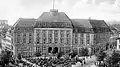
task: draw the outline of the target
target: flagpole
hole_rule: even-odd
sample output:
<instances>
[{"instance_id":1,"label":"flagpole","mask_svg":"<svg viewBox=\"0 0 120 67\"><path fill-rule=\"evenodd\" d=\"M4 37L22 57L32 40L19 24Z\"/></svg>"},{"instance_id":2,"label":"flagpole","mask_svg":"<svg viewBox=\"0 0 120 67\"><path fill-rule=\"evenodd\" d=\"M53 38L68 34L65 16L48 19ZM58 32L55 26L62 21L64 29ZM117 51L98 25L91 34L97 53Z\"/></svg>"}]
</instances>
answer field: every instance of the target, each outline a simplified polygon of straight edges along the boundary
<instances>
[{"instance_id":1,"label":"flagpole","mask_svg":"<svg viewBox=\"0 0 120 67\"><path fill-rule=\"evenodd\" d=\"M53 1L53 10L54 8L54 0Z\"/></svg>"}]
</instances>

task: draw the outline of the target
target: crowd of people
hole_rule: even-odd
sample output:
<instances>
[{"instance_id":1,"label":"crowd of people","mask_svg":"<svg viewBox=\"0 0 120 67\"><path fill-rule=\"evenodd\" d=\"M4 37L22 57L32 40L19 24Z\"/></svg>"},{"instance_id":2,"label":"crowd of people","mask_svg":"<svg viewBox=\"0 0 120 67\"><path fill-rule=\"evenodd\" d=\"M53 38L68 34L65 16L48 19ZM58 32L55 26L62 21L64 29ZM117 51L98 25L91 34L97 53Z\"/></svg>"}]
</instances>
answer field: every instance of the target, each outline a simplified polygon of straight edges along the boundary
<instances>
[{"instance_id":1,"label":"crowd of people","mask_svg":"<svg viewBox=\"0 0 120 67\"><path fill-rule=\"evenodd\" d=\"M24 61L22 55L17 55L19 56L15 57L12 55L10 57L8 61L8 62L7 66L6 63L4 67L34 67L39 66L37 67L41 66L39 67L43 66L46 67L50 66L54 67L59 66L64 67L62 66L70 67L72 65L77 64L75 63L80 62L82 66L84 63L85 65L85 59L84 58L80 59L79 58L76 53L75 55L74 52L70 54L66 54L62 55L61 53L55 54L53 56L49 56L45 55L43 57L43 55L38 57L34 57L24 58ZM3 56L3 58L7 58L5 57ZM6 54L5 56L7 56Z\"/></svg>"},{"instance_id":2,"label":"crowd of people","mask_svg":"<svg viewBox=\"0 0 120 67\"><path fill-rule=\"evenodd\" d=\"M71 65L73 65L77 63L78 62L82 63L81 64L81 65L85 64L85 59L84 58L80 59L77 57L72 58L68 57L63 57L58 59L57 57L43 57L45 58L41 57L37 57L39 58L29 58L25 59L28 60L28 61L39 66L43 66L47 67L50 66L54 67L59 66L63 67L63 66L67 67L71 67Z\"/></svg>"}]
</instances>

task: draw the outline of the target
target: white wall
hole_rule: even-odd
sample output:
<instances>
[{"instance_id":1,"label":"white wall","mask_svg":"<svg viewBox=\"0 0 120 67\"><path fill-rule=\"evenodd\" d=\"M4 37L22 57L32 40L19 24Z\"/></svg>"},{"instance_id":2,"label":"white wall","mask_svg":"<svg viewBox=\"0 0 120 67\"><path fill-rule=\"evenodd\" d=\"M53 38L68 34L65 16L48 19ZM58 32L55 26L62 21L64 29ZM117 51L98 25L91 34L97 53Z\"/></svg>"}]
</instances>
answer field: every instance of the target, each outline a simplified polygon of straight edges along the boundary
<instances>
[{"instance_id":1,"label":"white wall","mask_svg":"<svg viewBox=\"0 0 120 67\"><path fill-rule=\"evenodd\" d=\"M120 46L119 48L120 43L120 39L117 39L117 50L120 50Z\"/></svg>"},{"instance_id":2,"label":"white wall","mask_svg":"<svg viewBox=\"0 0 120 67\"><path fill-rule=\"evenodd\" d=\"M117 38L117 50L120 50L119 46L120 44L120 38L118 40ZM120 36L120 35L119 33L119 38Z\"/></svg>"}]
</instances>

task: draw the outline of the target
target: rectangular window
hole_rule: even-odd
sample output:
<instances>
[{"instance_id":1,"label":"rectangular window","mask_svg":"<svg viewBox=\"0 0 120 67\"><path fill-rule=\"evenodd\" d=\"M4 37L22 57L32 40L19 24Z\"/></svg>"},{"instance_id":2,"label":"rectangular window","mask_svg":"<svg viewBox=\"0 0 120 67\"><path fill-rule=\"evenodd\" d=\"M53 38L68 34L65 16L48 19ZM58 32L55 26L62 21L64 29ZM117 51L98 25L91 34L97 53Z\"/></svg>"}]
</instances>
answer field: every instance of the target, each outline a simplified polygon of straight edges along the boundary
<instances>
[{"instance_id":1,"label":"rectangular window","mask_svg":"<svg viewBox=\"0 0 120 67\"><path fill-rule=\"evenodd\" d=\"M90 40L87 40L87 44L90 44Z\"/></svg>"},{"instance_id":2,"label":"rectangular window","mask_svg":"<svg viewBox=\"0 0 120 67\"><path fill-rule=\"evenodd\" d=\"M36 43L39 44L39 33L37 31L36 36Z\"/></svg>"},{"instance_id":3,"label":"rectangular window","mask_svg":"<svg viewBox=\"0 0 120 67\"><path fill-rule=\"evenodd\" d=\"M43 30L42 33L42 37L45 38L46 38L46 30Z\"/></svg>"},{"instance_id":4,"label":"rectangular window","mask_svg":"<svg viewBox=\"0 0 120 67\"><path fill-rule=\"evenodd\" d=\"M26 33L23 33L23 43L26 43Z\"/></svg>"},{"instance_id":5,"label":"rectangular window","mask_svg":"<svg viewBox=\"0 0 120 67\"><path fill-rule=\"evenodd\" d=\"M78 44L78 40L79 39L75 38L75 44Z\"/></svg>"},{"instance_id":6,"label":"rectangular window","mask_svg":"<svg viewBox=\"0 0 120 67\"><path fill-rule=\"evenodd\" d=\"M61 30L60 32L60 36L63 37L64 37L64 30Z\"/></svg>"},{"instance_id":7,"label":"rectangular window","mask_svg":"<svg viewBox=\"0 0 120 67\"><path fill-rule=\"evenodd\" d=\"M54 32L54 37L57 38L58 38L58 31L56 29Z\"/></svg>"},{"instance_id":8,"label":"rectangular window","mask_svg":"<svg viewBox=\"0 0 120 67\"><path fill-rule=\"evenodd\" d=\"M70 30L66 31L66 37L69 38L70 36L70 31L68 31Z\"/></svg>"},{"instance_id":9,"label":"rectangular window","mask_svg":"<svg viewBox=\"0 0 120 67\"><path fill-rule=\"evenodd\" d=\"M58 43L58 38L56 38L54 39L55 43Z\"/></svg>"},{"instance_id":10,"label":"rectangular window","mask_svg":"<svg viewBox=\"0 0 120 67\"><path fill-rule=\"evenodd\" d=\"M84 40L82 38L81 43L82 44L84 44Z\"/></svg>"},{"instance_id":11,"label":"rectangular window","mask_svg":"<svg viewBox=\"0 0 120 67\"><path fill-rule=\"evenodd\" d=\"M90 34L86 34L86 43L89 44L90 42Z\"/></svg>"},{"instance_id":12,"label":"rectangular window","mask_svg":"<svg viewBox=\"0 0 120 67\"><path fill-rule=\"evenodd\" d=\"M52 43L52 30L49 30L48 33L48 43Z\"/></svg>"},{"instance_id":13,"label":"rectangular window","mask_svg":"<svg viewBox=\"0 0 120 67\"><path fill-rule=\"evenodd\" d=\"M80 36L81 40L80 38L81 42L80 40L81 44L84 44L84 35L85 34L81 33L81 38Z\"/></svg>"},{"instance_id":14,"label":"rectangular window","mask_svg":"<svg viewBox=\"0 0 120 67\"><path fill-rule=\"evenodd\" d=\"M54 43L58 43L58 30L55 30L54 33Z\"/></svg>"},{"instance_id":15,"label":"rectangular window","mask_svg":"<svg viewBox=\"0 0 120 67\"><path fill-rule=\"evenodd\" d=\"M36 38L36 43L39 44L39 38Z\"/></svg>"},{"instance_id":16,"label":"rectangular window","mask_svg":"<svg viewBox=\"0 0 120 67\"><path fill-rule=\"evenodd\" d=\"M76 32L75 37L75 44L78 44L78 34Z\"/></svg>"},{"instance_id":17,"label":"rectangular window","mask_svg":"<svg viewBox=\"0 0 120 67\"><path fill-rule=\"evenodd\" d=\"M68 44L70 44L70 39L68 37L66 40L67 45Z\"/></svg>"},{"instance_id":18,"label":"rectangular window","mask_svg":"<svg viewBox=\"0 0 120 67\"><path fill-rule=\"evenodd\" d=\"M20 43L20 35L21 34L17 33L17 43Z\"/></svg>"},{"instance_id":19,"label":"rectangular window","mask_svg":"<svg viewBox=\"0 0 120 67\"><path fill-rule=\"evenodd\" d=\"M32 33L29 33L29 43L32 43Z\"/></svg>"},{"instance_id":20,"label":"rectangular window","mask_svg":"<svg viewBox=\"0 0 120 67\"><path fill-rule=\"evenodd\" d=\"M75 38L79 37L78 36L77 32L75 35Z\"/></svg>"},{"instance_id":21,"label":"rectangular window","mask_svg":"<svg viewBox=\"0 0 120 67\"><path fill-rule=\"evenodd\" d=\"M32 43L32 38L29 38L29 43Z\"/></svg>"},{"instance_id":22,"label":"rectangular window","mask_svg":"<svg viewBox=\"0 0 120 67\"><path fill-rule=\"evenodd\" d=\"M46 34L46 30L43 30L42 33L42 41L45 45L47 39L46 36L47 38Z\"/></svg>"},{"instance_id":23,"label":"rectangular window","mask_svg":"<svg viewBox=\"0 0 120 67\"><path fill-rule=\"evenodd\" d=\"M96 39L97 37L94 33L94 42L93 40L94 44L96 44Z\"/></svg>"},{"instance_id":24,"label":"rectangular window","mask_svg":"<svg viewBox=\"0 0 120 67\"><path fill-rule=\"evenodd\" d=\"M39 33L36 33L36 37L39 37Z\"/></svg>"},{"instance_id":25,"label":"rectangular window","mask_svg":"<svg viewBox=\"0 0 120 67\"><path fill-rule=\"evenodd\" d=\"M29 33L29 36L32 36L32 33Z\"/></svg>"},{"instance_id":26,"label":"rectangular window","mask_svg":"<svg viewBox=\"0 0 120 67\"><path fill-rule=\"evenodd\" d=\"M50 38L48 38L48 43L52 43L52 39Z\"/></svg>"},{"instance_id":27,"label":"rectangular window","mask_svg":"<svg viewBox=\"0 0 120 67\"><path fill-rule=\"evenodd\" d=\"M48 38L52 38L52 33L49 33L48 36Z\"/></svg>"},{"instance_id":28,"label":"rectangular window","mask_svg":"<svg viewBox=\"0 0 120 67\"><path fill-rule=\"evenodd\" d=\"M64 38L60 38L60 42L63 43L64 43Z\"/></svg>"},{"instance_id":29,"label":"rectangular window","mask_svg":"<svg viewBox=\"0 0 120 67\"><path fill-rule=\"evenodd\" d=\"M43 39L43 44L47 43L46 42L46 38Z\"/></svg>"}]
</instances>

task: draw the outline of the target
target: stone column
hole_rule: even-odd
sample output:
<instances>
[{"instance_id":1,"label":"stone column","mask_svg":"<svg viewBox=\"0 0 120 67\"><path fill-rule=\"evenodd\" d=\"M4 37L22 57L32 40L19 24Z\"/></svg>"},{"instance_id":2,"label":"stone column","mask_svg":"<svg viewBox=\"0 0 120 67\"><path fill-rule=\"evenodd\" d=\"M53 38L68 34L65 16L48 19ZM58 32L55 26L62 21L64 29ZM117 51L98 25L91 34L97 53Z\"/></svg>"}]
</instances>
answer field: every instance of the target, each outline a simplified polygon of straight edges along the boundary
<instances>
[{"instance_id":1,"label":"stone column","mask_svg":"<svg viewBox=\"0 0 120 67\"><path fill-rule=\"evenodd\" d=\"M48 31L50 30L46 30L46 43L48 43Z\"/></svg>"},{"instance_id":2,"label":"stone column","mask_svg":"<svg viewBox=\"0 0 120 67\"><path fill-rule=\"evenodd\" d=\"M52 30L52 43L55 43L54 38L54 30Z\"/></svg>"},{"instance_id":3,"label":"stone column","mask_svg":"<svg viewBox=\"0 0 120 67\"><path fill-rule=\"evenodd\" d=\"M86 47L86 34L84 32L84 44Z\"/></svg>"},{"instance_id":4,"label":"stone column","mask_svg":"<svg viewBox=\"0 0 120 67\"><path fill-rule=\"evenodd\" d=\"M79 47L77 47L78 53L79 56Z\"/></svg>"},{"instance_id":5,"label":"stone column","mask_svg":"<svg viewBox=\"0 0 120 67\"><path fill-rule=\"evenodd\" d=\"M60 43L60 30L58 30L58 43Z\"/></svg>"}]
</instances>

